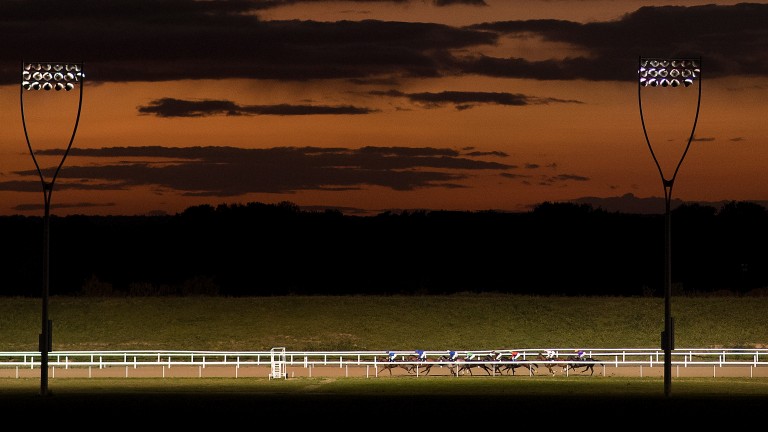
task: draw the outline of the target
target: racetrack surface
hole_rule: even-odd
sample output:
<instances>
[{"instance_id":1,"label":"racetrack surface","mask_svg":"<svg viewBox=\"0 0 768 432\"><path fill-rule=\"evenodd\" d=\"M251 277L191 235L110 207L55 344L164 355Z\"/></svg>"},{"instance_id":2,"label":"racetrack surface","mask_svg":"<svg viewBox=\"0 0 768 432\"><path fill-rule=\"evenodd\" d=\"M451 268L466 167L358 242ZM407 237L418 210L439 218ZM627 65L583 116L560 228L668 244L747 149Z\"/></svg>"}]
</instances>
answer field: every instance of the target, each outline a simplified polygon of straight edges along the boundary
<instances>
[{"instance_id":1,"label":"racetrack surface","mask_svg":"<svg viewBox=\"0 0 768 432\"><path fill-rule=\"evenodd\" d=\"M330 426L343 429L382 430L436 427L565 427L596 430L647 427L657 429L664 425L711 427L714 421L737 425L758 419L768 404L768 378L739 378L749 391L734 391L720 384L734 380L730 378L714 379L689 378L673 379L671 396L663 395L663 381L659 378L629 378L596 376L422 377L400 375L389 378L302 377L279 379L254 378L78 379L50 379L49 395L41 396L36 379L0 379L0 407L6 418L20 418L29 426L96 428L103 430L152 430L211 427L216 430L226 426L242 428ZM349 389L348 382L365 385Z\"/></svg>"}]
</instances>

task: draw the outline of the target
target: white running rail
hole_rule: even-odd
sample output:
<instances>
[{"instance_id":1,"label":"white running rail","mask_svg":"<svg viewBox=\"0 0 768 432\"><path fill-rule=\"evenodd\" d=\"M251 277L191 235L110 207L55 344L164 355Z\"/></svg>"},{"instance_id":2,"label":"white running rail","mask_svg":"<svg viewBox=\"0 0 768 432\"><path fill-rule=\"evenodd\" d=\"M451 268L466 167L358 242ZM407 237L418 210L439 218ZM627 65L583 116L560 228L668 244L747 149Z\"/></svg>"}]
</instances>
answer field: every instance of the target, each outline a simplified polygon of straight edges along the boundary
<instances>
[{"instance_id":1,"label":"white running rail","mask_svg":"<svg viewBox=\"0 0 768 432\"><path fill-rule=\"evenodd\" d=\"M186 351L162 350L92 351L54 351L49 353L49 366L59 368L91 367L102 368L117 366L137 368L145 366L198 366L204 368L208 366L271 366L274 377L284 377L286 367L349 366L378 366L387 361L388 356L391 352L398 361L405 363L420 363L416 360L405 360L415 355L416 350L372 351L287 351L283 347L267 351ZM736 366L768 367L768 349L732 348L685 348L672 351L672 364L683 367L708 365L717 367ZM658 366L664 364L664 351L659 349L635 348L604 349L599 348L581 348L587 356L599 359L599 363L618 367L625 366ZM454 351L457 357L467 357L473 353L476 359L492 353L506 355L495 361L487 360L486 364L508 364L513 362L507 354L514 352L521 353L516 363L541 363L535 358L548 350L555 350L562 359L555 362L560 364L569 363L565 358L574 354L577 348L547 348L525 349L513 349ZM0 352L0 368L39 368L41 364L41 352ZM451 350L423 350L426 357L433 360L445 355ZM440 361L444 365L455 364L449 361Z\"/></svg>"}]
</instances>

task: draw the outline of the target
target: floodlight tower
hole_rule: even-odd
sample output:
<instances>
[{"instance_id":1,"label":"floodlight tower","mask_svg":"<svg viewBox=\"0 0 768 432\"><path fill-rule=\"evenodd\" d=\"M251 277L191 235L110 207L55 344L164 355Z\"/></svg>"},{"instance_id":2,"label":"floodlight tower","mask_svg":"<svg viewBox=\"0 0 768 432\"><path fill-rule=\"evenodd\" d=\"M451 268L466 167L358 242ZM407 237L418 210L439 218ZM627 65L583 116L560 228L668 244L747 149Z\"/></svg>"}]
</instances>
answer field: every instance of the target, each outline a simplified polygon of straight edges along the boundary
<instances>
[{"instance_id":1,"label":"floodlight tower","mask_svg":"<svg viewBox=\"0 0 768 432\"><path fill-rule=\"evenodd\" d=\"M668 397L671 393L671 358L674 347L674 321L671 315L671 200L672 190L676 176L693 140L699 113L701 98L701 58L674 58L640 57L638 71L638 97L641 120L646 141L649 149L660 174L665 194L665 251L664 292L665 302L664 329L661 335L661 346L664 351L664 394ZM696 112L691 131L685 148L671 176L666 177L650 142L647 131L643 113L642 94L642 89L650 87L663 88L689 87L698 80L698 94Z\"/></svg>"},{"instance_id":2,"label":"floodlight tower","mask_svg":"<svg viewBox=\"0 0 768 432\"><path fill-rule=\"evenodd\" d=\"M49 287L49 250L50 204L54 183L73 143L79 122L82 105L84 73L83 68L83 63L63 62L30 62L22 61L20 96L21 113L26 142L40 178L44 197L43 270L42 305L42 329L38 342L41 358L41 395L48 395L48 354L52 349L52 321L48 319ZM71 136L58 165L54 168L41 168L30 142L25 115L24 94L31 91L71 91L79 87L77 112ZM46 180L46 173L51 176L49 181Z\"/></svg>"}]
</instances>

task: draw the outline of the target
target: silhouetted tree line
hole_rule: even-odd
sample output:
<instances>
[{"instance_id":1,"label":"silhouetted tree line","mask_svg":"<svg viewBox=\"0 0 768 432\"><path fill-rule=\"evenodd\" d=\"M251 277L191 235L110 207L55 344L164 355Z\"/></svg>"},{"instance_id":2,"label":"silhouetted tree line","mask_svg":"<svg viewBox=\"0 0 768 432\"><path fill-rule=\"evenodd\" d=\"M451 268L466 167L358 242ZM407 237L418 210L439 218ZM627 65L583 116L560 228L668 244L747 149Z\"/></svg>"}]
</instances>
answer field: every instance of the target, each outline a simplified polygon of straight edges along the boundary
<instances>
[{"instance_id":1,"label":"silhouetted tree line","mask_svg":"<svg viewBox=\"0 0 768 432\"><path fill-rule=\"evenodd\" d=\"M490 292L545 295L568 295L663 296L664 265L664 214L650 215L609 212L584 204L544 202L529 212L497 212L421 211L387 212L372 216L350 216L334 210L318 212L304 211L290 201L272 205L259 203L192 207L176 215L142 216L50 216L50 295L142 296L147 295L214 295L233 296L389 294L447 294L461 292ZM765 295L768 284L768 211L760 205L748 202L730 202L720 208L685 203L672 211L672 274L674 295ZM0 216L0 233L5 244L0 261L4 267L1 295L41 296L42 281L43 217Z\"/></svg>"}]
</instances>

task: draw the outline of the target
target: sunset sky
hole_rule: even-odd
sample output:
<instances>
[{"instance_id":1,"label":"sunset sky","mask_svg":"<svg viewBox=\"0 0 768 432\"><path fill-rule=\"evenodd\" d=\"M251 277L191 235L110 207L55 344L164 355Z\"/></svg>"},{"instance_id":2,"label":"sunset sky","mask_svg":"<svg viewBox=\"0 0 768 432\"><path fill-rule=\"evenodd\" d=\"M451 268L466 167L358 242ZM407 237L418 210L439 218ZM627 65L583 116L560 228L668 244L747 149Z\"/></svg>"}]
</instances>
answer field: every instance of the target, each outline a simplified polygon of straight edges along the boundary
<instances>
[{"instance_id":1,"label":"sunset sky","mask_svg":"<svg viewBox=\"0 0 768 432\"><path fill-rule=\"evenodd\" d=\"M641 94L649 138L669 177L690 137L696 114L698 83L688 88L637 88L638 57L701 57L701 102L694 139L675 180L673 198L689 202L768 201L768 4L730 2L602 0L424 0L335 1L314 0L68 0L3 0L0 4L0 120L0 215L41 215L44 202L40 178L28 150L21 116L22 99L28 134L42 168L57 166L73 132L79 92L20 91L22 61L84 62L85 76L81 114L73 145L56 180L51 202L52 214L126 215L173 214L195 205L293 202L305 209L336 208L350 214L370 214L399 209L527 211L543 201L650 202L650 212L663 213L663 186L643 133L638 99Z\"/></svg>"}]
</instances>

